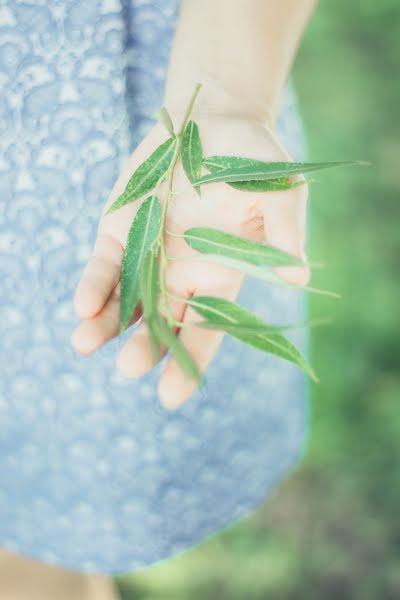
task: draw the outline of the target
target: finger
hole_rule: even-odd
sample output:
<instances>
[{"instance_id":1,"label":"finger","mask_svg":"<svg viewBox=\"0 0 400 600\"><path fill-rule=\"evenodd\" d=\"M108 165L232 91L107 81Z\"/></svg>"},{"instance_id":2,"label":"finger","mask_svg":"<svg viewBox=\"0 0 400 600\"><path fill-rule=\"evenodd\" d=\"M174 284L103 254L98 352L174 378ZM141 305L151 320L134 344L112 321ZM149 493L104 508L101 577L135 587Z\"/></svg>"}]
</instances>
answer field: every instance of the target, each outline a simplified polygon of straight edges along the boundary
<instances>
[{"instance_id":1,"label":"finger","mask_svg":"<svg viewBox=\"0 0 400 600\"><path fill-rule=\"evenodd\" d=\"M73 332L71 336L71 344L78 353L85 355L91 354L95 351L102 345L119 334L120 306L120 299L119 294L114 291L99 314L89 319L84 319ZM141 317L141 308L138 303L132 316L129 326L136 322ZM120 284L116 287L120 289Z\"/></svg>"},{"instance_id":2,"label":"finger","mask_svg":"<svg viewBox=\"0 0 400 600\"><path fill-rule=\"evenodd\" d=\"M108 234L99 234L94 245L93 252L85 268L77 287L75 291L73 303L76 312L80 318L84 319L92 317L102 309L106 301L119 280L120 270L124 250L121 244L115 238Z\"/></svg>"},{"instance_id":3,"label":"finger","mask_svg":"<svg viewBox=\"0 0 400 600\"><path fill-rule=\"evenodd\" d=\"M130 378L139 377L153 368L156 363L154 358L149 330L146 321L142 320L123 346L118 355L116 361L116 366L119 373L125 377ZM169 303L173 316L176 321L181 321L183 317L185 307L183 303L171 300L170 299ZM166 345L160 344L160 349L159 359L160 361L167 351Z\"/></svg>"},{"instance_id":4,"label":"finger","mask_svg":"<svg viewBox=\"0 0 400 600\"><path fill-rule=\"evenodd\" d=\"M224 332L220 330L205 329L195 326L188 326L189 323L197 322L204 319L189 305L187 304L183 320L184 326L180 329L179 337L189 354L197 364L201 372L205 372L209 364L217 352L224 336ZM173 356L167 362L159 382L158 391L161 404L167 409L174 410L188 400L197 387L196 381L185 374L176 360ZM203 291L198 290L195 295L214 295L232 301L236 298L238 291L232 288L226 288L215 292L208 289Z\"/></svg>"},{"instance_id":5,"label":"finger","mask_svg":"<svg viewBox=\"0 0 400 600\"><path fill-rule=\"evenodd\" d=\"M289 191L281 192L268 192L262 200L260 206L264 221L264 233L266 243L304 260L306 259L305 249L306 231L307 186L303 185ZM310 275L309 266L297 266L277 267L274 271L287 283L298 285L304 285L308 282Z\"/></svg>"}]
</instances>

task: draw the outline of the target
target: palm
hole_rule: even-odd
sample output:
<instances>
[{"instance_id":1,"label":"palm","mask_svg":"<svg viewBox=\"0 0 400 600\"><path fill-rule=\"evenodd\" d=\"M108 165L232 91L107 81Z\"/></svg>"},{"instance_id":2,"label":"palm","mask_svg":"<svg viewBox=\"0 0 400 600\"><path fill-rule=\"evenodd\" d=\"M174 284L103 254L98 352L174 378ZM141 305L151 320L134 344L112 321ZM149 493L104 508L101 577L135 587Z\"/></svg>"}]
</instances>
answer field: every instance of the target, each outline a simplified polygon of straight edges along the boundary
<instances>
[{"instance_id":1,"label":"palm","mask_svg":"<svg viewBox=\"0 0 400 600\"><path fill-rule=\"evenodd\" d=\"M270 244L298 256L303 254L307 189L305 185L288 191L260 193L244 192L221 182L202 186L200 198L189 183L180 163L175 168L173 183L175 194L170 202L166 224L167 231L179 234L194 226L214 227L257 242L265 240ZM132 173L168 135L161 124L156 124L131 156L116 183L104 208L93 253L77 287L74 300L76 310L82 321L71 337L76 350L84 355L90 353L118 334L119 318L119 275L124 250L130 226L143 199L130 203L106 216L104 214L115 199L124 189ZM223 297L230 300L235 300L245 277L240 271L208 262L196 260L196 252L180 237L166 234L165 241L169 261L166 276L167 288L172 294L170 304L175 320L187 322L200 319L194 310L172 296L184 298L196 293ZM246 156L266 161L291 160L275 138L261 123L249 119L221 117L196 117L202 141L204 155L224 154ZM121 349L117 358L117 368L126 377L136 377L148 371L153 365L151 346L146 324L142 321ZM183 326L179 331L180 338L203 372L217 351L223 336L223 332ZM180 405L194 392L195 383L185 376L172 356L168 361L159 383L159 391L162 401L167 405ZM306 267L285 267L277 270L282 277L295 283L304 283L309 276ZM157 195L163 204L166 189L164 181L157 190ZM132 317L131 324L140 318L140 305Z\"/></svg>"}]
</instances>

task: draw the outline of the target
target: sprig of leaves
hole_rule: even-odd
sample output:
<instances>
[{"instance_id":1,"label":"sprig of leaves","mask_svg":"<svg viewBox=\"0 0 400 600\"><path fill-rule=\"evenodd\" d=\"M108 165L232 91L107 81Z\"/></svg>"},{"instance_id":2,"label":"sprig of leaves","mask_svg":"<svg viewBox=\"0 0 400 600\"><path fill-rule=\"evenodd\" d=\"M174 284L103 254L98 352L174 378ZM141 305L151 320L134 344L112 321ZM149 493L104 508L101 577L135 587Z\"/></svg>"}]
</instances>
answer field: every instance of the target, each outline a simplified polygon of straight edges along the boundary
<instances>
[{"instance_id":1,"label":"sprig of leaves","mask_svg":"<svg viewBox=\"0 0 400 600\"><path fill-rule=\"evenodd\" d=\"M292 343L279 331L242 307L225 299L209 296L193 296L186 302L205 318L205 324L212 328L221 329L232 336L264 352L271 353L292 362L304 370L314 381L318 381L315 373L305 359Z\"/></svg>"},{"instance_id":2,"label":"sprig of leaves","mask_svg":"<svg viewBox=\"0 0 400 600\"><path fill-rule=\"evenodd\" d=\"M213 183L225 183L242 191L263 192L287 190L304 183L304 179L293 176L333 167L366 164L359 161L320 162L316 163L290 162L267 162L247 157L223 155L204 157L198 124L189 118L201 84L197 84L177 134L167 109L163 106L155 116L164 124L169 136L133 173L124 191L111 206L107 214L152 192L141 204L130 229L121 267L120 334L126 329L139 302L150 334L154 364L158 361L164 347L172 352L184 372L199 384L204 380L199 367L183 345L177 332L182 324L175 322L169 309L165 275L168 259L163 235L177 235L183 237L188 245L198 252L198 257L241 270L248 275L274 284L283 282L273 271L273 267L305 264L300 259L264 243L257 243L218 229L207 227L193 227L181 234L166 231L165 225L169 202L174 192L172 188L173 172L180 159L184 172L201 200L201 186ZM316 382L317 377L313 369L295 346L283 333L284 328L267 323L241 306L221 298L210 296L194 296L187 299L179 298L203 317L202 321L193 323L194 326L217 329L259 350L289 361L299 367ZM163 180L167 180L167 190L162 209L156 193L158 187ZM210 173L201 175L202 168Z\"/></svg>"}]
</instances>

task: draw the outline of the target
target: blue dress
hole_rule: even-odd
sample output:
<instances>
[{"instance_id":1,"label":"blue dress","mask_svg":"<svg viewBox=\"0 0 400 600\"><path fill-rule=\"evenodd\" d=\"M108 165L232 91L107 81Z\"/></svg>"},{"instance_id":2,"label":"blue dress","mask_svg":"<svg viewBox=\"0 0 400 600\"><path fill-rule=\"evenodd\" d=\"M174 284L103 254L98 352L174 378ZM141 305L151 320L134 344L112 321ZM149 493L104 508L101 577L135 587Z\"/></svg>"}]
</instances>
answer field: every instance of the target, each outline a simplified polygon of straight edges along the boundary
<instances>
[{"instance_id":1,"label":"blue dress","mask_svg":"<svg viewBox=\"0 0 400 600\"><path fill-rule=\"evenodd\" d=\"M121 342L115 338L89 357L77 356L70 344L70 334L78 323L71 300L94 243L100 212L122 163L155 122L150 116L161 106L170 46L179 6L178 0L90 0L38 0L34 1L2 0L0 7L0 363L0 547L62 567L91 572L120 573L140 568L185 550L255 510L279 481L302 458L307 432L307 400L302 372L290 363L265 355L226 336L206 375L207 396L197 391L181 409L172 413L162 408L156 395L156 383L166 360L138 381L125 379L116 372L114 361ZM304 316L302 295L296 291L247 278L236 301L272 322L299 322ZM291 91L287 88L278 124L279 133L294 158L300 158L301 132ZM299 345L305 342L297 331L290 336Z\"/></svg>"}]
</instances>

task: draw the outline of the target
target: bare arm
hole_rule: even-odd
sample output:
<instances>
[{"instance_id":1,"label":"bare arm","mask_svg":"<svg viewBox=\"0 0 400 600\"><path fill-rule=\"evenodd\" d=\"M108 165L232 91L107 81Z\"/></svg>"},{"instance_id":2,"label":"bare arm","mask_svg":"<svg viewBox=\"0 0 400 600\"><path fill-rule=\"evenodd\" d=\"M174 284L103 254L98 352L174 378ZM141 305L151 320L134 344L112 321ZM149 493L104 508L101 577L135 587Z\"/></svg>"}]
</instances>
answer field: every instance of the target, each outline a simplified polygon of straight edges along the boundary
<instances>
[{"instance_id":1,"label":"bare arm","mask_svg":"<svg viewBox=\"0 0 400 600\"><path fill-rule=\"evenodd\" d=\"M165 104L172 113L181 112L197 81L202 83L203 87L196 104L194 114L200 112L230 114L256 117L272 124L276 118L282 91L295 56L298 45L316 4L316 0L182 0L175 36L171 52L165 97Z\"/></svg>"}]
</instances>

